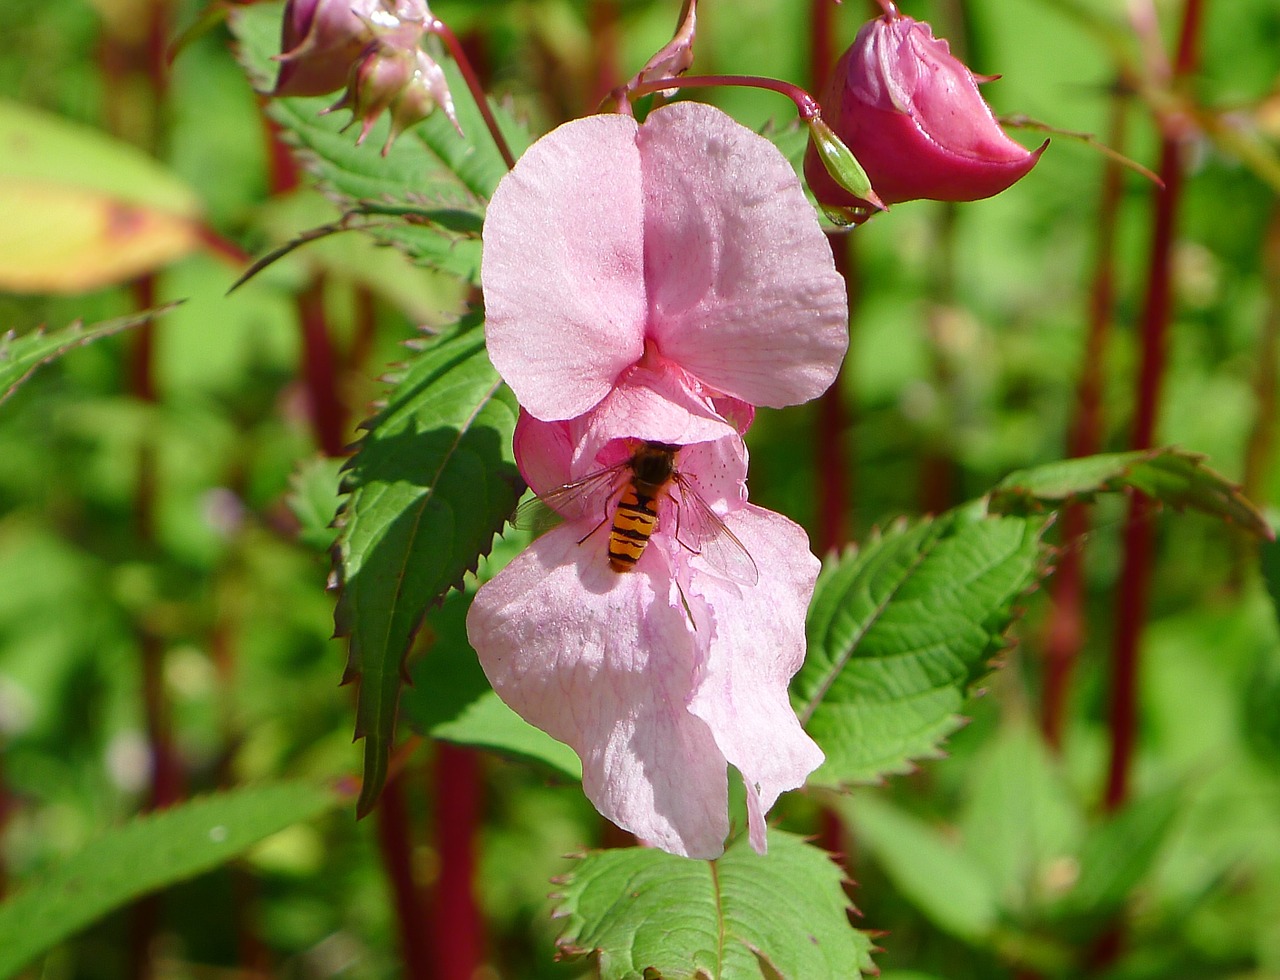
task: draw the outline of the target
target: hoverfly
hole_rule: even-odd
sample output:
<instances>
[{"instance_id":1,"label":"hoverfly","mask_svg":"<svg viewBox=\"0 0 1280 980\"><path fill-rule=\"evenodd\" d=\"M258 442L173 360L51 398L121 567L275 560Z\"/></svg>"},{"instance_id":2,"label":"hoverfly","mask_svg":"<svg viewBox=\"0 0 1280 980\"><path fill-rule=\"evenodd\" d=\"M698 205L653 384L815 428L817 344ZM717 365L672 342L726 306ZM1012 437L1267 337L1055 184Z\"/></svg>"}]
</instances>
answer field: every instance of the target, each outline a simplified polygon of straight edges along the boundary
<instances>
[{"instance_id":1,"label":"hoverfly","mask_svg":"<svg viewBox=\"0 0 1280 980\"><path fill-rule=\"evenodd\" d=\"M740 584L753 585L758 582L758 570L747 550L676 466L676 457L682 446L645 441L627 459L554 489L518 508L511 521L516 527L544 530L561 517L572 519L589 515L598 506L601 520L579 543L590 537L608 523L608 563L615 572L624 573L633 570L659 525L659 507L664 497L670 497L676 517L675 540L692 553L701 556L715 571Z\"/></svg>"}]
</instances>

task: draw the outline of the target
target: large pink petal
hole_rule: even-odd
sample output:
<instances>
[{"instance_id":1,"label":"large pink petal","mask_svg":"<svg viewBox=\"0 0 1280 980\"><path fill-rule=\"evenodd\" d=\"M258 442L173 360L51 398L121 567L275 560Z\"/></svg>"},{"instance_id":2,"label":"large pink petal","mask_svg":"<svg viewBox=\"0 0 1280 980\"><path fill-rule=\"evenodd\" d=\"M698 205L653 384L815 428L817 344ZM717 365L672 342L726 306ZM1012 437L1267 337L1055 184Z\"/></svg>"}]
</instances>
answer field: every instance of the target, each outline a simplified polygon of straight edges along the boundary
<instances>
[{"instance_id":1,"label":"large pink petal","mask_svg":"<svg viewBox=\"0 0 1280 980\"><path fill-rule=\"evenodd\" d=\"M765 815L782 792L800 786L825 757L801 727L787 696L788 683L803 661L805 650L805 616L820 564L809 551L806 532L786 518L750 504L726 517L726 522L754 557L761 575L756 587L739 587L710 574L698 574L699 558L690 560L694 575L686 592L694 605L699 641L706 644L706 658L697 676L689 710L707 723L722 754L741 774L746 782L750 841L757 851L765 851ZM708 614L711 620L709 631L701 625Z\"/></svg>"},{"instance_id":2,"label":"large pink petal","mask_svg":"<svg viewBox=\"0 0 1280 980\"><path fill-rule=\"evenodd\" d=\"M779 407L813 399L831 384L847 347L847 302L844 282L835 269L829 245L790 165L773 145L713 107L683 101L652 112L639 132L644 188L645 276L648 290L649 332L660 352L708 385L751 404Z\"/></svg>"},{"instance_id":3,"label":"large pink petal","mask_svg":"<svg viewBox=\"0 0 1280 980\"><path fill-rule=\"evenodd\" d=\"M545 420L567 419L585 412L607 395L619 373L641 358L647 312L643 274L643 224L640 160L634 119L616 113L583 118L563 125L534 144L499 185L488 208L483 235L482 281L486 311L486 340L491 361L527 410Z\"/></svg>"},{"instance_id":4,"label":"large pink petal","mask_svg":"<svg viewBox=\"0 0 1280 980\"><path fill-rule=\"evenodd\" d=\"M478 591L467 618L468 635L495 690L523 718L574 748L583 761L583 789L601 813L635 835L672 853L705 858L720 855L728 828L726 763L705 723L685 710L694 668L693 638L673 587L660 543L650 544L635 571L621 575L610 570L605 560L603 533L577 544L589 524L574 522L549 531Z\"/></svg>"}]
</instances>

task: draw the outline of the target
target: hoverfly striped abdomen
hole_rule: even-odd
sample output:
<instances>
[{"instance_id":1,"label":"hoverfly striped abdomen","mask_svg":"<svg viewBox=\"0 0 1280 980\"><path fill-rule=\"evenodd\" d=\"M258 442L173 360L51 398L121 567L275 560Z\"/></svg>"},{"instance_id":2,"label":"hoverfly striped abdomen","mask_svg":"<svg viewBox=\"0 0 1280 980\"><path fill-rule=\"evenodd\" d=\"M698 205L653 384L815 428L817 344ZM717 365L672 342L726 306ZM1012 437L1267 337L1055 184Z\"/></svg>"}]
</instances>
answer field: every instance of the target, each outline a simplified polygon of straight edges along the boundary
<instances>
[{"instance_id":1,"label":"hoverfly striped abdomen","mask_svg":"<svg viewBox=\"0 0 1280 980\"><path fill-rule=\"evenodd\" d=\"M608 553L610 567L617 572L627 572L635 567L657 527L659 502L675 474L674 456L680 447L651 442L641 445L630 461L631 477L624 489L616 507L610 531Z\"/></svg>"}]
</instances>

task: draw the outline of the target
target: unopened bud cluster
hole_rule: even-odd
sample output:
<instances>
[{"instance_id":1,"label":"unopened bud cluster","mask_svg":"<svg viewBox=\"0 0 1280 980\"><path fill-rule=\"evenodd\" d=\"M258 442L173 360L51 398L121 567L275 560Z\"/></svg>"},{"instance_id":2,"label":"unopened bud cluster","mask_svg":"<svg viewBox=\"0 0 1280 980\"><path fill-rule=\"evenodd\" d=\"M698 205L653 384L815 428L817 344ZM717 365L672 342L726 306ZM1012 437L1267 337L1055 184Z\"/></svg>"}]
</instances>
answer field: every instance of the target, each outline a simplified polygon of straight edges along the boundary
<instances>
[{"instance_id":1,"label":"unopened bud cluster","mask_svg":"<svg viewBox=\"0 0 1280 980\"><path fill-rule=\"evenodd\" d=\"M384 155L398 134L428 116L438 105L457 129L455 109L442 67L420 46L434 20L425 0L287 0L282 35L281 71L273 94L277 96L314 96L345 89L337 102L326 111L349 109L362 128L356 142L361 144L382 112L389 112L392 127L383 151Z\"/></svg>"}]
</instances>

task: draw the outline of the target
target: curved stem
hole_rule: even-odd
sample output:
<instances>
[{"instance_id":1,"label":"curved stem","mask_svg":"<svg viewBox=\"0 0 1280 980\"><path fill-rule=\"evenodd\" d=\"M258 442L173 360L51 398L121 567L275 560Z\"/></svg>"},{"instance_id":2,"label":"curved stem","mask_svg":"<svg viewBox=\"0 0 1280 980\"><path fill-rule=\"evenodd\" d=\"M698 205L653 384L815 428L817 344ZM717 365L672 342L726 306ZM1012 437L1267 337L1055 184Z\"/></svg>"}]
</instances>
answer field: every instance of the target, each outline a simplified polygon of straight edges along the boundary
<instances>
[{"instance_id":1,"label":"curved stem","mask_svg":"<svg viewBox=\"0 0 1280 980\"><path fill-rule=\"evenodd\" d=\"M821 117L821 107L816 99L798 86L778 79L757 76L735 75L711 75L707 76L686 76L642 82L625 93L625 98L632 101L645 95L664 90L681 88L740 87L760 88L778 93L791 100L796 106L801 119L807 122Z\"/></svg>"},{"instance_id":2,"label":"curved stem","mask_svg":"<svg viewBox=\"0 0 1280 980\"><path fill-rule=\"evenodd\" d=\"M427 30L438 36L444 41L461 72L471 94L498 149L509 170L515 166L515 158L493 115L483 88L460 42L454 33L437 17L427 23Z\"/></svg>"}]
</instances>

